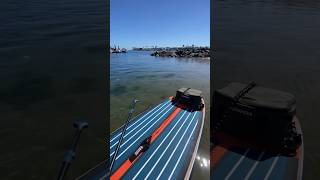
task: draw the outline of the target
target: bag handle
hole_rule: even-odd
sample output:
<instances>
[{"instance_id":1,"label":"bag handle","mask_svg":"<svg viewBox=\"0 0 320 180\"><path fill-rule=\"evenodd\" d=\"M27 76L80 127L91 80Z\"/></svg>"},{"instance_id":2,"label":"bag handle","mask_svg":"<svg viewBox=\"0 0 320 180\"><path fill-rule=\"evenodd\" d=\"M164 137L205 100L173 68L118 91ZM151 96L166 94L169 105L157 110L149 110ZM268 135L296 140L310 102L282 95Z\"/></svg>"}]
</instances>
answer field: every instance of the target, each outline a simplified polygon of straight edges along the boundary
<instances>
[{"instance_id":1,"label":"bag handle","mask_svg":"<svg viewBox=\"0 0 320 180\"><path fill-rule=\"evenodd\" d=\"M236 94L236 95L233 99L234 102L238 102L240 99L242 97L247 93L253 88L257 85L256 84L255 82L252 82L250 83L244 88Z\"/></svg>"}]
</instances>

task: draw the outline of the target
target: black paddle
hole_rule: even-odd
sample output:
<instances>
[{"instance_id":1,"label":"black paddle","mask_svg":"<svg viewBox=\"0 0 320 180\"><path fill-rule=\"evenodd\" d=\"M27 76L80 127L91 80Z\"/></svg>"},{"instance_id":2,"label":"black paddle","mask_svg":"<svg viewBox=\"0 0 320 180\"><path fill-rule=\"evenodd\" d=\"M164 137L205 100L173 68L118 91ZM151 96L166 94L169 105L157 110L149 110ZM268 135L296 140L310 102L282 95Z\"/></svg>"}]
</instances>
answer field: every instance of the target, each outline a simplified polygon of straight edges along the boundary
<instances>
[{"instance_id":1,"label":"black paddle","mask_svg":"<svg viewBox=\"0 0 320 180\"><path fill-rule=\"evenodd\" d=\"M75 123L74 121L73 127L76 128L76 132L74 136L71 148L67 152L63 160L62 166L59 173L58 180L63 180L73 159L75 158L75 152L82 130L88 127L88 123L86 122L76 121Z\"/></svg>"},{"instance_id":2,"label":"black paddle","mask_svg":"<svg viewBox=\"0 0 320 180\"><path fill-rule=\"evenodd\" d=\"M128 115L128 117L124 125L122 130L120 139L119 140L113 157L110 165L110 174L112 171L112 169L115 162L115 160L119 151L120 147L122 143L125 132L128 124L134 111L136 103L140 100L138 100L134 99L132 103L132 105Z\"/></svg>"}]
</instances>

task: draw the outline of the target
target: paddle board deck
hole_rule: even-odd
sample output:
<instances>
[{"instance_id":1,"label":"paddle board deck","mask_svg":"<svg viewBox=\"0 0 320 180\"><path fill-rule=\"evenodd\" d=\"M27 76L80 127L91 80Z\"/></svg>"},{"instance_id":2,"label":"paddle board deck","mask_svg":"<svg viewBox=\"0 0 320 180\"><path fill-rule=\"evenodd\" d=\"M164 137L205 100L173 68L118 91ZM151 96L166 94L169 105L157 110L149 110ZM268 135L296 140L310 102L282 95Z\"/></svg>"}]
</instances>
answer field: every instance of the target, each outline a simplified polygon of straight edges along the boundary
<instances>
[{"instance_id":1,"label":"paddle board deck","mask_svg":"<svg viewBox=\"0 0 320 180\"><path fill-rule=\"evenodd\" d=\"M121 167L124 172L121 176L111 176L110 179L143 179L147 178L170 179L182 178L190 176L192 168L199 144L204 121L204 108L200 111L189 111L179 107L172 103L171 98L168 98L150 110L142 114L131 121L128 126L125 134L124 139L114 165L112 173L114 175ZM123 167L123 165L135 152L143 141L152 135L157 134L160 128L162 134L158 134L156 139L152 142L147 150L129 167ZM110 140L110 159L112 159L115 151L116 145L120 137L121 129L120 128L113 133L112 134ZM169 119L170 123L166 123Z\"/></svg>"},{"instance_id":2,"label":"paddle board deck","mask_svg":"<svg viewBox=\"0 0 320 180\"><path fill-rule=\"evenodd\" d=\"M249 146L242 142L232 137L225 134L220 134L219 136L221 143L216 143L211 150L211 170L210 179L221 179L228 180L237 179L235 180L244 179L249 179L254 180L258 179L282 180L291 180L295 179L300 180L302 179L303 162L303 142L294 154L289 155L274 151L275 150L266 150ZM301 128L297 118L295 116L295 120L298 132L302 134Z\"/></svg>"}]
</instances>

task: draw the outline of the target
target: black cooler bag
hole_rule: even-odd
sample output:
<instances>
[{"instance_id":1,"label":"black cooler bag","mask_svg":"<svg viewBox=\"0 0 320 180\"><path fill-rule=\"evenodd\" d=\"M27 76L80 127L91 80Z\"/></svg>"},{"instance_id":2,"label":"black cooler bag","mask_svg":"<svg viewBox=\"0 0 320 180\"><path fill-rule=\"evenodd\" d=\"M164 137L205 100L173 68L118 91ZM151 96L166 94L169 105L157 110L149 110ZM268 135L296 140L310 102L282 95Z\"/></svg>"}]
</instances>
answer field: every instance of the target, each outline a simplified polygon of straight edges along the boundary
<instances>
[{"instance_id":1,"label":"black cooler bag","mask_svg":"<svg viewBox=\"0 0 320 180\"><path fill-rule=\"evenodd\" d=\"M202 103L202 92L199 90L188 88L184 88L184 87L177 90L176 95L173 101L176 102L180 102L178 103L183 104L191 110L201 110L204 106Z\"/></svg>"},{"instance_id":2,"label":"black cooler bag","mask_svg":"<svg viewBox=\"0 0 320 180\"><path fill-rule=\"evenodd\" d=\"M295 98L292 94L272 89L270 89L254 85L247 89L248 84L236 83L231 83L226 87L215 91L213 99L213 119L211 123L212 129L217 132L221 131L240 137L248 138L254 140L262 141L265 143L271 143L275 145L281 145L281 142L291 128L294 114L295 116L296 106L296 102Z\"/></svg>"}]
</instances>

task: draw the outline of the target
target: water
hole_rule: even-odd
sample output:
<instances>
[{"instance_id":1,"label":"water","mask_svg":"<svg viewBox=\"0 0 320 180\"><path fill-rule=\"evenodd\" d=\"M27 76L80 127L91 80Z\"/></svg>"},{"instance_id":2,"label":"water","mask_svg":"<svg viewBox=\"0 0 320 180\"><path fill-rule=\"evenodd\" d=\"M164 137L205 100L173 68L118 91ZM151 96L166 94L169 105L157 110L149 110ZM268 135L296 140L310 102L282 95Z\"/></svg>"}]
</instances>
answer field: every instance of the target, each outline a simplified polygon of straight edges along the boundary
<instances>
[{"instance_id":1,"label":"water","mask_svg":"<svg viewBox=\"0 0 320 180\"><path fill-rule=\"evenodd\" d=\"M135 98L140 100L136 108L136 114L137 114L152 105L156 105L164 98L174 95L177 89L181 87L188 87L198 89L202 91L205 99L206 107L209 107L210 101L210 60L206 59L167 58L150 56L151 52L133 51L129 51L128 53L120 54L111 54L110 65L110 133L120 126L125 122L132 99ZM209 122L209 108L207 108L204 129L199 151L199 155L203 158L209 159L209 133L210 129ZM209 178L209 167L204 167L200 168L200 162L196 161L196 168L192 177L199 178Z\"/></svg>"},{"instance_id":2,"label":"water","mask_svg":"<svg viewBox=\"0 0 320 180\"><path fill-rule=\"evenodd\" d=\"M320 36L319 32L320 26L320 2L316 0L240 0L224 0L226 1L216 0L213 6L213 18L214 26L212 36L212 45L216 50L213 68L213 73L212 90L223 87L232 81L249 82L253 80L261 85L286 91L293 93L298 99L297 114L301 122L304 134L305 150L304 173L304 179L320 179L320 153L319 132L320 124L318 119L320 107L320 88L319 84L320 70L319 58L320 56Z\"/></svg>"},{"instance_id":3,"label":"water","mask_svg":"<svg viewBox=\"0 0 320 180\"><path fill-rule=\"evenodd\" d=\"M29 0L31 1L3 0L0 3L0 20L2 24L0 28L0 115L1 119L0 134L0 179L51 179L56 179L65 152L70 145L74 131L72 127L72 122L78 119L86 119L89 123L89 128L82 134L77 151L76 158L69 170L69 179L73 179L104 159L106 152L105 143L106 129L109 129L106 120L106 104L105 100L106 92L103 63L106 59L106 18L107 6L104 1L67 0L47 1Z\"/></svg>"}]
</instances>

